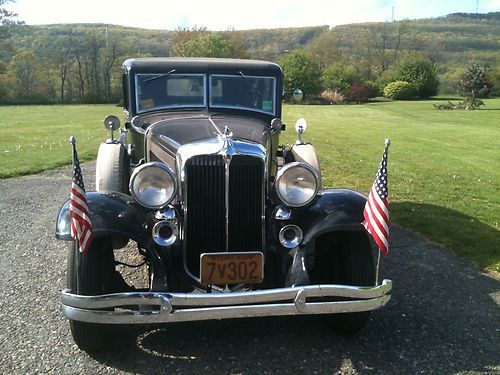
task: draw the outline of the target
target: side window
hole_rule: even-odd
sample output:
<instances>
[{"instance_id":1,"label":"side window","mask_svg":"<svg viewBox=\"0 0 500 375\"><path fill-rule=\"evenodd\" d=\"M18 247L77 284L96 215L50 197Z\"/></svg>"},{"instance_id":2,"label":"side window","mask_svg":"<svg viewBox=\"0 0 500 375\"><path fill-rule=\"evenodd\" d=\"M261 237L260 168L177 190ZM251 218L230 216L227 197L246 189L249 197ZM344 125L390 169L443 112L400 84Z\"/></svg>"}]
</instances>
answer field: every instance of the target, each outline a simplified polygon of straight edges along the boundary
<instances>
[{"instance_id":1,"label":"side window","mask_svg":"<svg viewBox=\"0 0 500 375\"><path fill-rule=\"evenodd\" d=\"M126 111L130 111L129 106L129 98L127 82L128 82L128 73L127 75L125 70L122 75L122 86L123 98L124 108Z\"/></svg>"}]
</instances>

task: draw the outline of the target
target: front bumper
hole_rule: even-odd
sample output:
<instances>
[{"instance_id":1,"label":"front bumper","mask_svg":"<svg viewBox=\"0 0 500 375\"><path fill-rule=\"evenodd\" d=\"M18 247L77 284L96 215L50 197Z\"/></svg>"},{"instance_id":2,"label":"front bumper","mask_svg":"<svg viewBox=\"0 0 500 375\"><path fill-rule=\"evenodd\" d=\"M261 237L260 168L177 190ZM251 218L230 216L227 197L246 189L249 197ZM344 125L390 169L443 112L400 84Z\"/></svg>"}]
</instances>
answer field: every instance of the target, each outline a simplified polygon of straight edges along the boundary
<instances>
[{"instance_id":1,"label":"front bumper","mask_svg":"<svg viewBox=\"0 0 500 375\"><path fill-rule=\"evenodd\" d=\"M380 286L370 287L362 287L339 285L315 285L232 293L213 293L209 294L193 293L145 292L131 292L92 296L73 295L67 290L62 291L61 299L63 315L72 320L94 323L119 324L163 323L189 321L214 320L237 318L294 315L348 313L374 310L382 307L389 301L393 281L385 279ZM348 300L321 302L307 301L308 298L349 298Z\"/></svg>"}]
</instances>

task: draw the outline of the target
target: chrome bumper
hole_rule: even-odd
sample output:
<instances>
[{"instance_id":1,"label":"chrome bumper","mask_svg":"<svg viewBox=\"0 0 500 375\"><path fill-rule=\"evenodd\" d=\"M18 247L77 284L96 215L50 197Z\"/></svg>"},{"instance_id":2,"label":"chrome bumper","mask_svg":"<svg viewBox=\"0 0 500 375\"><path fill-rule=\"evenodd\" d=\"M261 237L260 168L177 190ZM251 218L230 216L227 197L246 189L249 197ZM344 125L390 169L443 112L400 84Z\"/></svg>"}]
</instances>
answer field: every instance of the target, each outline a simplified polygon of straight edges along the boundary
<instances>
[{"instance_id":1,"label":"chrome bumper","mask_svg":"<svg viewBox=\"0 0 500 375\"><path fill-rule=\"evenodd\" d=\"M383 280L382 285L371 287L362 287L339 285L313 285L244 292L200 294L196 293L138 292L121 293L93 296L85 296L72 294L67 290L62 291L61 299L63 316L73 320L93 323L116 324L165 323L172 322L254 317L315 314L348 313L374 310L383 307L390 299L392 280ZM308 302L307 298L332 298L338 297L353 299L349 300L326 302ZM115 308L119 310L98 310Z\"/></svg>"}]
</instances>

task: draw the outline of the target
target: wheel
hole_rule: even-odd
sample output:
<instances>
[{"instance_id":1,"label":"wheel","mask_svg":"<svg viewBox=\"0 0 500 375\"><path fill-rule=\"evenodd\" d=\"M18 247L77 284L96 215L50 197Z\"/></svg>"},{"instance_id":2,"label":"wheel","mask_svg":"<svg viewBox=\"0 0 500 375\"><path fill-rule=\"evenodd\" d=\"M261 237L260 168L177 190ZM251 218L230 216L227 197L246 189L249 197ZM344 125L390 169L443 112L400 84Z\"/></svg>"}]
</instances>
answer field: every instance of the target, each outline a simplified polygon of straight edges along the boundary
<instances>
[{"instance_id":1,"label":"wheel","mask_svg":"<svg viewBox=\"0 0 500 375\"><path fill-rule=\"evenodd\" d=\"M315 260L316 267L311 271L311 278L314 283L330 283L343 285L366 286L373 286L375 282L375 267L371 247L368 236L365 232L339 232L324 236L318 240L316 245ZM363 328L368 323L370 316L370 311L364 312L331 314L327 319L337 333L349 335L355 333Z\"/></svg>"},{"instance_id":2,"label":"wheel","mask_svg":"<svg viewBox=\"0 0 500 375\"><path fill-rule=\"evenodd\" d=\"M115 191L127 194L130 192L128 187L130 175L130 165L129 156L124 146L120 143L102 143L99 148L96 165L96 191Z\"/></svg>"},{"instance_id":3,"label":"wheel","mask_svg":"<svg viewBox=\"0 0 500 375\"><path fill-rule=\"evenodd\" d=\"M113 252L111 238L95 238L92 242L85 254L80 253L74 240L71 244L68 255L67 270L67 286L73 293L83 295L96 295L110 293L113 291L113 278L115 271ZM78 347L87 352L97 352L107 348L112 336L112 328L110 325L90 323L70 320L70 326L73 338Z\"/></svg>"}]
</instances>

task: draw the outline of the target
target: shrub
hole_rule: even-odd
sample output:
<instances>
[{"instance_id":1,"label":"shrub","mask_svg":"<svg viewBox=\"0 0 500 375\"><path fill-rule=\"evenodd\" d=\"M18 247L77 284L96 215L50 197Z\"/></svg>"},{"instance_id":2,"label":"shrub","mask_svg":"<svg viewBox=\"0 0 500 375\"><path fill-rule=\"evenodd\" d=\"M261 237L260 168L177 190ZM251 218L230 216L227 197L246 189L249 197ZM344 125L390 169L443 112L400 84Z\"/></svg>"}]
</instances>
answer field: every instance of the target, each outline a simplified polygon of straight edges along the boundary
<instances>
[{"instance_id":1,"label":"shrub","mask_svg":"<svg viewBox=\"0 0 500 375\"><path fill-rule=\"evenodd\" d=\"M362 103L368 102L368 99L371 97L372 91L371 87L365 84L364 84L356 82L351 85L351 86L347 96L349 101L353 102Z\"/></svg>"},{"instance_id":2,"label":"shrub","mask_svg":"<svg viewBox=\"0 0 500 375\"><path fill-rule=\"evenodd\" d=\"M436 72L436 66L427 58L418 54L410 54L399 61L395 71L395 76L397 80L412 83L414 90L414 96L421 98L427 98L437 94L439 83Z\"/></svg>"},{"instance_id":3,"label":"shrub","mask_svg":"<svg viewBox=\"0 0 500 375\"><path fill-rule=\"evenodd\" d=\"M384 91L384 96L391 99L398 100L407 100L413 98L415 95L415 89L413 85L409 82L405 81L395 81L387 84L383 91Z\"/></svg>"},{"instance_id":4,"label":"shrub","mask_svg":"<svg viewBox=\"0 0 500 375\"><path fill-rule=\"evenodd\" d=\"M282 67L284 74L284 87L286 91L291 92L298 88L302 90L305 96L318 94L321 90L321 68L317 62L306 51L298 49L290 52L290 53L283 55L278 58L278 64Z\"/></svg>"},{"instance_id":5,"label":"shrub","mask_svg":"<svg viewBox=\"0 0 500 375\"><path fill-rule=\"evenodd\" d=\"M331 104L341 104L346 100L345 96L342 92L334 90L326 90L321 93L321 97L326 100Z\"/></svg>"},{"instance_id":6,"label":"shrub","mask_svg":"<svg viewBox=\"0 0 500 375\"><path fill-rule=\"evenodd\" d=\"M486 68L480 66L477 62L473 62L467 66L464 73L460 77L459 84L459 88L460 92L467 100L479 98L484 98L488 96L492 90L493 85L488 79L486 72Z\"/></svg>"},{"instance_id":7,"label":"shrub","mask_svg":"<svg viewBox=\"0 0 500 375\"><path fill-rule=\"evenodd\" d=\"M323 87L328 90L336 91L335 90L347 93L354 82L360 82L361 78L357 72L352 68L343 64L334 64L326 68L322 76Z\"/></svg>"},{"instance_id":8,"label":"shrub","mask_svg":"<svg viewBox=\"0 0 500 375\"><path fill-rule=\"evenodd\" d=\"M449 103L443 104L436 104L432 105L437 109L440 110L474 110L480 107L480 106L484 106L484 102L482 100L475 98L468 98L463 101L458 103L459 104L455 104L450 101L447 102Z\"/></svg>"},{"instance_id":9,"label":"shrub","mask_svg":"<svg viewBox=\"0 0 500 375\"><path fill-rule=\"evenodd\" d=\"M373 81L364 81L366 82L362 83L370 88L370 97L372 98L380 96L384 95L383 94L383 88L387 85L380 86L377 82Z\"/></svg>"}]
</instances>

